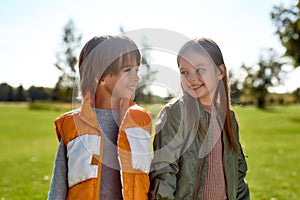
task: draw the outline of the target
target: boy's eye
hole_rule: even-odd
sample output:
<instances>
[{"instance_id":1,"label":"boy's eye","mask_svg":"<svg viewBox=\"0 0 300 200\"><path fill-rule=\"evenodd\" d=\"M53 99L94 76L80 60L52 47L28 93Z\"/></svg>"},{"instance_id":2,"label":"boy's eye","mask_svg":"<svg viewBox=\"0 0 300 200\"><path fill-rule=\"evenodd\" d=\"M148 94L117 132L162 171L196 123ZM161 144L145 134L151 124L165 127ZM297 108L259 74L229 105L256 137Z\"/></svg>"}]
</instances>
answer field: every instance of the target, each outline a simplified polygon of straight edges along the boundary
<instances>
[{"instance_id":1,"label":"boy's eye","mask_svg":"<svg viewBox=\"0 0 300 200\"><path fill-rule=\"evenodd\" d=\"M123 69L124 72L129 72L130 71L132 67L130 66L125 66Z\"/></svg>"},{"instance_id":2,"label":"boy's eye","mask_svg":"<svg viewBox=\"0 0 300 200\"><path fill-rule=\"evenodd\" d=\"M181 73L180 74L184 75L188 73L189 72L183 70L179 72Z\"/></svg>"},{"instance_id":3,"label":"boy's eye","mask_svg":"<svg viewBox=\"0 0 300 200\"><path fill-rule=\"evenodd\" d=\"M131 70L131 68L125 68L124 71L127 72Z\"/></svg>"}]
</instances>

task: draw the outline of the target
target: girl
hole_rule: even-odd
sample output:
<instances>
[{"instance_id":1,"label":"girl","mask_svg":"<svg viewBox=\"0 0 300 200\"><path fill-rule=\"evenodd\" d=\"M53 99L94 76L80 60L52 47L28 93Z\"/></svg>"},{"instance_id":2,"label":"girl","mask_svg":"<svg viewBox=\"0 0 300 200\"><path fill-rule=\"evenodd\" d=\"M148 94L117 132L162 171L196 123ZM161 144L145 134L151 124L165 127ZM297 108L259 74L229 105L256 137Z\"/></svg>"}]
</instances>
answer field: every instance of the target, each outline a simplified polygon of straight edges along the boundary
<instances>
[{"instance_id":1,"label":"girl","mask_svg":"<svg viewBox=\"0 0 300 200\"><path fill-rule=\"evenodd\" d=\"M181 83L184 93L183 97L169 104L162 110L156 126L156 133L153 144L154 152L150 177L151 182L150 195L150 199L194 199L215 200L228 199L232 200L237 199L249 199L249 192L247 184L244 180L247 170L247 166L243 152L239 140L239 134L238 125L233 111L230 104L227 73L222 54L217 44L210 39L204 38L198 38L185 43L178 53L177 61L181 76Z\"/></svg>"},{"instance_id":2,"label":"girl","mask_svg":"<svg viewBox=\"0 0 300 200\"><path fill-rule=\"evenodd\" d=\"M132 101L139 78L137 74L141 59L140 53L135 43L130 39L124 36L102 36L92 38L83 48L79 56L80 91L83 99L80 109L71 111L60 116L55 120L56 133L60 143L56 158L48 199L83 199L87 200L108 199L147 199L150 184L148 174L151 162L151 113L138 106Z\"/></svg>"}]
</instances>

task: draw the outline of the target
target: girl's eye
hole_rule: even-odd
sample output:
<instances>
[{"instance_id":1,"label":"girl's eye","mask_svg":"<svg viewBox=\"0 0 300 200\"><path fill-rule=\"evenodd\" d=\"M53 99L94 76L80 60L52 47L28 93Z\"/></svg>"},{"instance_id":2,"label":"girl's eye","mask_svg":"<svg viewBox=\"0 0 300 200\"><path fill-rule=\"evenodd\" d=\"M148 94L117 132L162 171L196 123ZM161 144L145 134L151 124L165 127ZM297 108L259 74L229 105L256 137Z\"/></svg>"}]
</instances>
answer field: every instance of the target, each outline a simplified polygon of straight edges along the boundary
<instances>
[{"instance_id":1,"label":"girl's eye","mask_svg":"<svg viewBox=\"0 0 300 200\"><path fill-rule=\"evenodd\" d=\"M197 73L202 73L206 70L202 68L198 68L196 69Z\"/></svg>"}]
</instances>

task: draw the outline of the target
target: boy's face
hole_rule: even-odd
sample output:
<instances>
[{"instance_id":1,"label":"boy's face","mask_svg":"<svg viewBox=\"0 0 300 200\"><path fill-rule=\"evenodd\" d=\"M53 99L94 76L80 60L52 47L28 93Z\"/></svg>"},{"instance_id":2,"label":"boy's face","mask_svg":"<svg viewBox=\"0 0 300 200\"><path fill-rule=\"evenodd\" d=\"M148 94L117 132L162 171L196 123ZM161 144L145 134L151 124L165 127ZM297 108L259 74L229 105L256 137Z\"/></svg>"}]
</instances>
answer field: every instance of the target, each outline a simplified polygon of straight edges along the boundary
<instances>
[{"instance_id":1,"label":"boy's face","mask_svg":"<svg viewBox=\"0 0 300 200\"><path fill-rule=\"evenodd\" d=\"M105 84L104 86L111 96L112 100L116 101L117 100L118 101L122 98L129 98L134 97L136 87L137 87L139 81L138 70L139 67L135 61L133 62L129 62L124 65L121 65L121 67L118 74L114 75L108 75L104 78Z\"/></svg>"},{"instance_id":2,"label":"boy's face","mask_svg":"<svg viewBox=\"0 0 300 200\"><path fill-rule=\"evenodd\" d=\"M181 76L181 82L183 89L193 97L199 99L203 104L210 105L218 83L219 79L218 75L218 71L215 66L211 61L208 56L202 54L192 50L184 54L184 58L180 59L179 64L179 68Z\"/></svg>"}]
</instances>

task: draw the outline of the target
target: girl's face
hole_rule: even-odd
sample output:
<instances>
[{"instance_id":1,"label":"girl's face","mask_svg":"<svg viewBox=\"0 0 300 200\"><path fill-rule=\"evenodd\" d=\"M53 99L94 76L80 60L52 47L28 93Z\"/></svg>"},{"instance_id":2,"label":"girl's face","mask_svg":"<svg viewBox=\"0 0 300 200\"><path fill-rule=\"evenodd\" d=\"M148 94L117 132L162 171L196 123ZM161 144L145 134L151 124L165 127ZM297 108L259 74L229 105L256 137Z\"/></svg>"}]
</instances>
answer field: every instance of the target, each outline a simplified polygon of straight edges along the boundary
<instances>
[{"instance_id":1,"label":"girl's face","mask_svg":"<svg viewBox=\"0 0 300 200\"><path fill-rule=\"evenodd\" d=\"M219 66L219 70L215 65L208 56L193 50L190 50L183 55L179 62L179 68L181 76L181 83L184 90L190 95L195 98L199 99L200 102L205 105L211 105L212 99L214 96L219 80L223 78L224 74L224 65Z\"/></svg>"}]
</instances>

